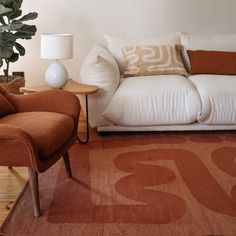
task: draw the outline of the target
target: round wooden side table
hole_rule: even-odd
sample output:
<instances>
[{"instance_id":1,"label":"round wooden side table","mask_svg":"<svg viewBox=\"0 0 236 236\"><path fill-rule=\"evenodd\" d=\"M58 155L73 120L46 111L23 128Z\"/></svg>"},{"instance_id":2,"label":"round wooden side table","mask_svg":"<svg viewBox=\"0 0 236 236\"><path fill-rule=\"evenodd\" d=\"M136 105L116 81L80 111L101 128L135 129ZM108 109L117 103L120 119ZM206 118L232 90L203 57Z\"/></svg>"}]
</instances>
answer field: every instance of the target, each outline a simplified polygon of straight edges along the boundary
<instances>
[{"instance_id":1,"label":"round wooden side table","mask_svg":"<svg viewBox=\"0 0 236 236\"><path fill-rule=\"evenodd\" d=\"M87 144L89 140L89 121L88 102L88 95L95 94L98 90L98 88L96 86L79 83L71 79L70 79L65 86L60 89L70 92L71 92L77 95L84 95L85 97L85 102L86 108L85 106L86 120L86 138L85 140L81 140L78 135L77 137L77 140L82 144ZM20 92L25 93L32 93L47 90L49 90L54 89L46 85L42 85L44 86L30 87L22 87L20 88Z\"/></svg>"}]
</instances>

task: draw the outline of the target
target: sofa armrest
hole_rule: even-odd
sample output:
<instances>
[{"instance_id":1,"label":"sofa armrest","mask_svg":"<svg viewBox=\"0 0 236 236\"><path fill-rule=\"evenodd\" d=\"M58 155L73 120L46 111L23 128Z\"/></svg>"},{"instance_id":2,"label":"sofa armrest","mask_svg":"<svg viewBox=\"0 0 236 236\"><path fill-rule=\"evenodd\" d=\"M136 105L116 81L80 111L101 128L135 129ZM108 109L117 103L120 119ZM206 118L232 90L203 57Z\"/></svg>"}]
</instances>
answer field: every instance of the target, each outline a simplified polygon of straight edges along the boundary
<instances>
[{"instance_id":1,"label":"sofa armrest","mask_svg":"<svg viewBox=\"0 0 236 236\"><path fill-rule=\"evenodd\" d=\"M16 95L8 94L6 95L7 97L14 106L18 113L19 112L44 111L61 113L70 116L76 120L78 120L78 119L80 112L80 104L78 98L73 94L69 92L57 89L54 90L51 90L43 91L26 95Z\"/></svg>"},{"instance_id":2,"label":"sofa armrest","mask_svg":"<svg viewBox=\"0 0 236 236\"><path fill-rule=\"evenodd\" d=\"M90 115L89 122L92 127L95 127L107 124L108 121L103 118L102 114L105 109L114 95L119 85L120 81L120 74L118 65L116 61L109 51L108 51L103 47L99 45L95 45L91 50L85 60L81 67L80 80L83 83L98 86L99 90L96 94L89 96L89 113ZM85 106L82 96L80 97L82 104L83 110Z\"/></svg>"},{"instance_id":3,"label":"sofa armrest","mask_svg":"<svg viewBox=\"0 0 236 236\"><path fill-rule=\"evenodd\" d=\"M5 166L29 166L36 170L38 169L38 164L39 166L38 159L39 161L36 147L32 138L29 134L17 127L10 125L4 124L0 124L0 165Z\"/></svg>"}]
</instances>

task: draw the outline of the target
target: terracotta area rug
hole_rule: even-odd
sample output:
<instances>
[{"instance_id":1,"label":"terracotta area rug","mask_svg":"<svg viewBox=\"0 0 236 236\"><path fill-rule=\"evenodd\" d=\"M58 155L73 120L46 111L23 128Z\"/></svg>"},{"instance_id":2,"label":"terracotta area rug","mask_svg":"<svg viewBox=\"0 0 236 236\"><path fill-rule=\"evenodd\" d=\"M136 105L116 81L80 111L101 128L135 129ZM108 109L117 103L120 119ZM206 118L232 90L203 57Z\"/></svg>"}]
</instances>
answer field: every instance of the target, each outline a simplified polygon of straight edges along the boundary
<instances>
[{"instance_id":1,"label":"terracotta area rug","mask_svg":"<svg viewBox=\"0 0 236 236\"><path fill-rule=\"evenodd\" d=\"M3 225L0 232L11 235L53 235L104 235L108 236L125 235L139 236L144 235L162 235L167 236L179 235L183 236L198 235L236 235L236 134L231 133L183 134L157 134L151 134L96 137L87 145L76 144L70 151L73 174L73 179L68 179L62 161L40 176L40 193L42 212L43 216L37 219L33 218L30 191L28 185L22 194L8 218Z\"/></svg>"}]
</instances>

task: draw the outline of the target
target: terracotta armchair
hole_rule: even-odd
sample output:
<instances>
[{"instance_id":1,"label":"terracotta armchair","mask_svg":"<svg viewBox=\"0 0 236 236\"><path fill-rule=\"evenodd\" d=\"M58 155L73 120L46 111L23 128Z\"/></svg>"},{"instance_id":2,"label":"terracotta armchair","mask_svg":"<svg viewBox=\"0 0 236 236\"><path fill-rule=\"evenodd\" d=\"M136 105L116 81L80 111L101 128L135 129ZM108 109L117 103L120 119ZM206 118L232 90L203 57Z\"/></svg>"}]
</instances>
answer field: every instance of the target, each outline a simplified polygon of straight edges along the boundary
<instances>
[{"instance_id":1,"label":"terracotta armchair","mask_svg":"<svg viewBox=\"0 0 236 236\"><path fill-rule=\"evenodd\" d=\"M38 173L46 171L49 168L63 156L64 161L68 176L71 177L71 173L68 150L76 141L79 115L80 111L80 104L78 99L74 94L60 90L50 90L27 95L14 95L7 93L4 89L0 87L0 166L23 166L28 167L30 183L34 208L34 214L36 217L40 216L40 208L38 182Z\"/></svg>"}]
</instances>

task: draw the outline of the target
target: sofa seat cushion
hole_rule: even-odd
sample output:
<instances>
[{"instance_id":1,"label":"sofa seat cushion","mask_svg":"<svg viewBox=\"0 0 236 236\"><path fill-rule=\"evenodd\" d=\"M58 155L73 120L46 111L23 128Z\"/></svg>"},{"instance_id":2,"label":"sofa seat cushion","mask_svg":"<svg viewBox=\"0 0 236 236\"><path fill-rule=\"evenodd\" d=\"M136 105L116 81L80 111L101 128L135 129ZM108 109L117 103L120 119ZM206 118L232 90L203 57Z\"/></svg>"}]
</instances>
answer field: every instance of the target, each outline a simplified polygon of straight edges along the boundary
<instances>
[{"instance_id":1,"label":"sofa seat cushion","mask_svg":"<svg viewBox=\"0 0 236 236\"><path fill-rule=\"evenodd\" d=\"M198 121L202 123L211 125L220 124L236 124L236 76L218 75L196 75L188 77L198 90L201 99L202 107L201 112L199 112Z\"/></svg>"},{"instance_id":2,"label":"sofa seat cushion","mask_svg":"<svg viewBox=\"0 0 236 236\"><path fill-rule=\"evenodd\" d=\"M132 77L122 80L120 85L114 96L108 106L103 113L104 117L115 125L130 126L138 126L184 124L196 122L199 109L200 99L198 94L191 82L185 77L177 75L160 75L158 76Z\"/></svg>"},{"instance_id":3,"label":"sofa seat cushion","mask_svg":"<svg viewBox=\"0 0 236 236\"><path fill-rule=\"evenodd\" d=\"M44 159L50 156L62 146L69 139L72 134L74 127L74 120L70 117L66 115L58 113L44 112L26 112L24 113L18 113L10 115L0 119L0 124L7 124L16 126L20 128L30 135L33 139L38 150L41 158Z\"/></svg>"}]
</instances>

